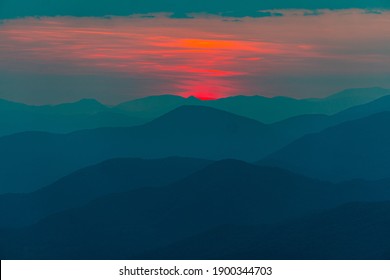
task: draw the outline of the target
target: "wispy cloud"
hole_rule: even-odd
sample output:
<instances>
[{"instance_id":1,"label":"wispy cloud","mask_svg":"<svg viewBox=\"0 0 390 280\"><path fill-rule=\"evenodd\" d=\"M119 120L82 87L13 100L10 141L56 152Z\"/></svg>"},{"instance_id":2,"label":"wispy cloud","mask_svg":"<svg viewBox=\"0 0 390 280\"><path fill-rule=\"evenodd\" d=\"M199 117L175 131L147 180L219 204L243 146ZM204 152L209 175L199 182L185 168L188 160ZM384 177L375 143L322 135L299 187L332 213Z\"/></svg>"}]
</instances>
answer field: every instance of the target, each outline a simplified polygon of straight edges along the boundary
<instances>
[{"instance_id":1,"label":"wispy cloud","mask_svg":"<svg viewBox=\"0 0 390 280\"><path fill-rule=\"evenodd\" d=\"M166 87L171 93L209 97L220 97L235 94L247 94L260 93L274 95L281 91L280 83L287 84L295 77L305 77L321 80L321 77L344 75L358 79L362 76L369 77L376 73L389 73L390 56L390 38L385 34L390 34L390 12L374 13L365 13L361 10L335 11L322 10L320 15L314 17L306 16L304 11L280 11L284 17L264 18L246 18L239 22L224 21L221 17L198 17L190 20L172 19L161 16L151 19L135 17L87 18L61 17L39 18L29 18L5 21L0 27L0 70L12 72L75 75L96 75L126 77L151 80L165 81ZM299 90L294 84L291 94ZM158 87L154 93L161 93ZM335 83L333 87L343 87ZM318 87L323 86L319 80Z\"/></svg>"}]
</instances>

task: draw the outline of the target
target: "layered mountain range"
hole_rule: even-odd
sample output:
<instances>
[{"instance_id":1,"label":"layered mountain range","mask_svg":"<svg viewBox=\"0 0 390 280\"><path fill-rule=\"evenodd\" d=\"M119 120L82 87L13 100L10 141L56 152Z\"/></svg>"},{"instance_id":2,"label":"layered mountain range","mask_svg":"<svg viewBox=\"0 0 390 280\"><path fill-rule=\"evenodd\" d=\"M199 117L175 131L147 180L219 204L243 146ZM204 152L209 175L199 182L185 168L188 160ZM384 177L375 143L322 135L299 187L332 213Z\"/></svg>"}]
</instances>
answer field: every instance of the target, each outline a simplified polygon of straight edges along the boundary
<instances>
[{"instance_id":1,"label":"layered mountain range","mask_svg":"<svg viewBox=\"0 0 390 280\"><path fill-rule=\"evenodd\" d=\"M275 97L271 98L260 96L238 96L206 101L191 97L187 98L171 95L151 96L126 102L113 106L109 106L92 99L85 99L71 103L54 105L34 106L0 99L0 136L27 131L38 131L58 133L67 133L79 130L103 127L125 127L143 124L184 105L205 106L226 111L266 123L271 123L280 121L304 114L334 114L351 107L367 103L379 98L390 94L390 90L379 88L363 88L361 89L350 89L337 93L326 98L298 99L283 97Z\"/></svg>"},{"instance_id":2,"label":"layered mountain range","mask_svg":"<svg viewBox=\"0 0 390 280\"><path fill-rule=\"evenodd\" d=\"M239 96L209 101L173 96L154 96L113 106L107 106L91 100L53 106L32 106L6 101L0 101L0 155L0 259L384 259L390 256L390 245L386 237L390 232L390 134L387 127L390 122L390 90L377 88L347 90L323 99L295 99L284 97Z\"/></svg>"}]
</instances>

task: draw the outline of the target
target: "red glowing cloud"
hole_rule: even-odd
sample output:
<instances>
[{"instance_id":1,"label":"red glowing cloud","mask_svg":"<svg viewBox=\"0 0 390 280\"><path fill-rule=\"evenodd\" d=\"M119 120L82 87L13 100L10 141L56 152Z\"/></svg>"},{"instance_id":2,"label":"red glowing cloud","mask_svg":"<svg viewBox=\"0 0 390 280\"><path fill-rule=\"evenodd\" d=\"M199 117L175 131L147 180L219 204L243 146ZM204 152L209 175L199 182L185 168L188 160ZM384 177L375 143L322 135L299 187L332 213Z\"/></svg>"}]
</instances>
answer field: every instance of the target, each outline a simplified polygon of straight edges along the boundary
<instances>
[{"instance_id":1,"label":"red glowing cloud","mask_svg":"<svg viewBox=\"0 0 390 280\"><path fill-rule=\"evenodd\" d=\"M290 52L285 45L266 42L250 41L197 30L189 32L187 28L168 28L137 26L140 22L136 20L113 19L118 23L109 26L107 20L94 19L53 18L51 19L27 19L19 21L10 21L0 29L0 34L7 44L3 45L0 53L1 59L13 63L9 67L27 68L41 64L46 67L38 67L39 71L48 71L69 72L83 74L99 72L114 73L142 78L144 76L166 78L171 85L172 91L183 96L194 96L204 99L217 98L242 93L243 89L239 82L227 78L247 75L251 65L260 61L262 56L269 55L277 55ZM163 22L169 19L158 19Z\"/></svg>"},{"instance_id":2,"label":"red glowing cloud","mask_svg":"<svg viewBox=\"0 0 390 280\"><path fill-rule=\"evenodd\" d=\"M387 44L382 37L388 27L388 13L381 15L363 15L360 11L344 14L329 12L323 15L310 17L291 15L278 18L256 19L248 19L241 22L227 22L217 18L199 18L188 20L162 18L148 19L115 17L110 19L62 17L37 19L33 18L6 21L0 27L0 70L65 74L70 75L114 75L142 80L165 80L165 89L148 94L171 93L208 99L218 98L231 95L252 93L262 91L257 80L272 79L294 75L337 74L346 72L353 73L363 68L356 66L364 63L366 69L370 69L370 64L377 66L388 62L388 56L379 47ZM332 30L332 35L328 36L325 29L319 32L318 25ZM375 33L375 27L380 25L384 27ZM362 28L356 28L357 18ZM369 53L373 46L379 48Z\"/></svg>"}]
</instances>

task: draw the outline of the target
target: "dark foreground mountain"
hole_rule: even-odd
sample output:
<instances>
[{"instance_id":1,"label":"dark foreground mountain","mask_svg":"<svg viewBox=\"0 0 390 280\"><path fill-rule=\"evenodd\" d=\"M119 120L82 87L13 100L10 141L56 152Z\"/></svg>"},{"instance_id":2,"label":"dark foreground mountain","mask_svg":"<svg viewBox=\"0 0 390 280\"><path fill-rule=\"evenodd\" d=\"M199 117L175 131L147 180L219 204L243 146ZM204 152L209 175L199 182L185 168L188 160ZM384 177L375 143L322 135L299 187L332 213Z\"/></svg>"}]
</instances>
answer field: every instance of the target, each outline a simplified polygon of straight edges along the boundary
<instances>
[{"instance_id":1,"label":"dark foreground mountain","mask_svg":"<svg viewBox=\"0 0 390 280\"><path fill-rule=\"evenodd\" d=\"M8 259L130 259L202 233L227 224L251 226L279 223L298 216L316 213L326 208L336 206L342 203L361 199L366 200L380 200L390 196L388 192L373 187L360 189L354 192L355 184L344 186L331 184L306 178L275 168L261 167L234 160L226 160L215 163L196 173L167 187L157 188L143 188L124 193L114 194L101 198L82 207L52 215L32 226L14 230L6 229L0 231L0 258Z\"/></svg>"},{"instance_id":2,"label":"dark foreground mountain","mask_svg":"<svg viewBox=\"0 0 390 280\"><path fill-rule=\"evenodd\" d=\"M0 227L18 227L34 223L43 218L51 214L64 210L81 206L96 198L109 194L129 191L133 189L148 187L158 187L167 185L183 178L209 165L211 161L198 159L182 158L170 158L154 160L132 159L122 158L124 159L112 159L99 164L82 169L67 176L61 179L55 183L37 191L25 194L8 194L0 195Z\"/></svg>"},{"instance_id":3,"label":"dark foreground mountain","mask_svg":"<svg viewBox=\"0 0 390 280\"><path fill-rule=\"evenodd\" d=\"M379 179L388 177L390 173L390 133L388 128L390 121L390 112L384 112L361 119L344 123L327 129L319 133L308 135L288 145L277 152L271 155L261 162L263 164L279 166L308 176L334 181L348 180L357 178L372 179Z\"/></svg>"},{"instance_id":4,"label":"dark foreground mountain","mask_svg":"<svg viewBox=\"0 0 390 280\"><path fill-rule=\"evenodd\" d=\"M183 106L145 125L127 128L104 128L92 130L85 130L65 135L34 132L28 132L0 138L0 180L1 184L0 193L32 191L49 184L62 177L81 168L112 158L123 157L156 158L175 156L215 159L235 158L245 160L256 160L283 146L284 139L267 126L256 121L218 110L206 107Z\"/></svg>"},{"instance_id":5,"label":"dark foreground mountain","mask_svg":"<svg viewBox=\"0 0 390 280\"><path fill-rule=\"evenodd\" d=\"M178 242L163 249L159 249L139 256L140 259L244 259L319 260L324 260L389 259L390 245L390 202L378 202L374 203L350 203L331 210L313 215L309 217L299 219L273 226L222 226L209 231Z\"/></svg>"}]
</instances>

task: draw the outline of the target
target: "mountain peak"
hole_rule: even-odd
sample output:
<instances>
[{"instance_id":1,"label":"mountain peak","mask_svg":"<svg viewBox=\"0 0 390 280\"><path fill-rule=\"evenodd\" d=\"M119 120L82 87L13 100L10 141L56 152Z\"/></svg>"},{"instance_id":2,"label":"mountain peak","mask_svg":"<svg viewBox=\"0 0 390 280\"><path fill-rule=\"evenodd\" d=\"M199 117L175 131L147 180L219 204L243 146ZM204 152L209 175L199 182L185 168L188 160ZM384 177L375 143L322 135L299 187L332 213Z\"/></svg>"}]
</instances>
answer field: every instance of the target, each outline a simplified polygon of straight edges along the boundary
<instances>
[{"instance_id":1,"label":"mountain peak","mask_svg":"<svg viewBox=\"0 0 390 280\"><path fill-rule=\"evenodd\" d=\"M74 103L83 104L87 104L102 105L102 103L101 103L95 99L89 98L83 98L85 99L81 99L77 102Z\"/></svg>"},{"instance_id":2,"label":"mountain peak","mask_svg":"<svg viewBox=\"0 0 390 280\"><path fill-rule=\"evenodd\" d=\"M256 126L260 127L265 125L255 120L244 117L225 111L206 106L184 105L176 108L157 119L152 121L150 124L160 124L164 123L171 127L174 124L180 124L188 126L191 126L199 124L203 126L210 127L215 126L216 129L220 125L232 123L236 124Z\"/></svg>"},{"instance_id":3,"label":"mountain peak","mask_svg":"<svg viewBox=\"0 0 390 280\"><path fill-rule=\"evenodd\" d=\"M133 100L123 102L117 105L117 107L121 107L128 106L135 104L147 104L157 102L176 102L180 101L185 100L185 98L181 96L175 95L166 94L164 95L153 95L135 99Z\"/></svg>"},{"instance_id":4,"label":"mountain peak","mask_svg":"<svg viewBox=\"0 0 390 280\"><path fill-rule=\"evenodd\" d=\"M80 100L75 102L69 103L65 103L48 107L47 108L54 111L58 113L67 114L93 114L98 113L107 109L109 108L98 101L94 99L82 99Z\"/></svg>"},{"instance_id":5,"label":"mountain peak","mask_svg":"<svg viewBox=\"0 0 390 280\"><path fill-rule=\"evenodd\" d=\"M187 97L187 100L200 100L200 99L196 97L191 95L192 96Z\"/></svg>"},{"instance_id":6,"label":"mountain peak","mask_svg":"<svg viewBox=\"0 0 390 280\"><path fill-rule=\"evenodd\" d=\"M77 105L88 106L106 106L104 105L95 99L89 98L85 98L78 100L78 101L66 103L55 105L54 105L55 107L62 106L73 106Z\"/></svg>"}]
</instances>

